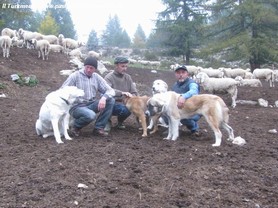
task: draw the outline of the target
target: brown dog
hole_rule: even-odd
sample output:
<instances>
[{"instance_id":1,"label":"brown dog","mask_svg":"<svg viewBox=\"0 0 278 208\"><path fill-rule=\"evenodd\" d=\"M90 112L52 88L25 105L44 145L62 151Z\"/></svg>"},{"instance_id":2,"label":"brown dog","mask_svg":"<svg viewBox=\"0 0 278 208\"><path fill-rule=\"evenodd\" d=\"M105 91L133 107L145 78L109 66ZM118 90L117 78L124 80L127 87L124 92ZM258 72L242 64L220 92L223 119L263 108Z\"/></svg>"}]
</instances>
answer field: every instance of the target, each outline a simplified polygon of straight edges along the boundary
<instances>
[{"instance_id":1,"label":"brown dog","mask_svg":"<svg viewBox=\"0 0 278 208\"><path fill-rule=\"evenodd\" d=\"M131 113L133 113L136 117L138 122L140 122L143 129L143 133L142 137L147 137L147 124L145 112L147 109L147 101L151 98L147 96L134 96L132 97L125 97L123 101L124 103Z\"/></svg>"}]
</instances>

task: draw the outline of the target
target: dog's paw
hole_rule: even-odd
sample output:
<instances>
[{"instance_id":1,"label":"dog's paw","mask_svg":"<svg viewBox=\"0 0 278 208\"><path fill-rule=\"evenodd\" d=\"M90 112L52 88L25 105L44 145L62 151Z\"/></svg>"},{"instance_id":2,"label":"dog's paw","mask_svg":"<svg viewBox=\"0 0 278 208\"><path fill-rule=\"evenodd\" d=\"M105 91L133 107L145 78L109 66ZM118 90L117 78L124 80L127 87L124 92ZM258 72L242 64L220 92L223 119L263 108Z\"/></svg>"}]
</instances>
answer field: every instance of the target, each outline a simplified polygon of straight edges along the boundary
<instances>
[{"instance_id":1,"label":"dog's paw","mask_svg":"<svg viewBox=\"0 0 278 208\"><path fill-rule=\"evenodd\" d=\"M221 145L216 143L211 145L214 147L217 147Z\"/></svg>"},{"instance_id":2,"label":"dog's paw","mask_svg":"<svg viewBox=\"0 0 278 208\"><path fill-rule=\"evenodd\" d=\"M66 140L74 140L70 137L65 137Z\"/></svg>"},{"instance_id":3,"label":"dog's paw","mask_svg":"<svg viewBox=\"0 0 278 208\"><path fill-rule=\"evenodd\" d=\"M57 140L55 141L59 144L65 143L61 140Z\"/></svg>"}]
</instances>

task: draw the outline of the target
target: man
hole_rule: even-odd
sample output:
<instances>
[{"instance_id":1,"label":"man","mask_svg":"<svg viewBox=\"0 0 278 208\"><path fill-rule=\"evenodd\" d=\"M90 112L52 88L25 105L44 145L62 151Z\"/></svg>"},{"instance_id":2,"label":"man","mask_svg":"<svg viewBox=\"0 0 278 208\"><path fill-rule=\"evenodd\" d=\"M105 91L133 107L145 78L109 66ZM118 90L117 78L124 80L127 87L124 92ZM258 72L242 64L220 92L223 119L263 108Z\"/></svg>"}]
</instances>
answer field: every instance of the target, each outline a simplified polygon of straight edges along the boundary
<instances>
[{"instance_id":1,"label":"man","mask_svg":"<svg viewBox=\"0 0 278 208\"><path fill-rule=\"evenodd\" d=\"M114 98L115 92L106 82L100 75L96 73L98 64L96 58L90 56L85 59L83 68L71 74L68 78L63 84L62 87L67 86L75 86L85 91L85 96L81 99L71 108L70 113L74 119L74 123L71 129L71 133L75 136L79 136L81 129L96 119L94 131L94 135L104 136L108 136L108 133L104 131L104 127L105 127L108 121L111 116L115 100ZM97 113L100 115L97 118ZM97 93L101 94L99 97Z\"/></svg>"},{"instance_id":2,"label":"man","mask_svg":"<svg viewBox=\"0 0 278 208\"><path fill-rule=\"evenodd\" d=\"M176 81L172 87L172 90L181 95L178 100L177 107L181 109L186 100L187 99L195 95L199 94L200 90L199 86L193 79L189 78L189 74L187 69L186 66L182 65L183 66L178 66L175 70L175 77L177 81ZM182 119L180 122L184 125L190 130L192 134L198 136L200 135L199 130L199 126L197 122L198 122L201 117L201 115L197 114L188 119ZM168 124L167 119L164 115L161 123L163 123L163 119Z\"/></svg>"},{"instance_id":3,"label":"man","mask_svg":"<svg viewBox=\"0 0 278 208\"><path fill-rule=\"evenodd\" d=\"M138 93L135 84L132 79L130 75L126 73L128 66L128 59L124 57L116 57L114 61L115 67L114 71L111 72L105 76L105 79L109 86L111 86L115 91L115 99L116 101L114 105L112 114L113 116L117 116L117 122L118 120L117 128L120 129L125 129L123 122L129 117L131 113L123 103L123 96L127 96L130 97L136 95L137 97ZM110 127L108 125L107 130L109 131Z\"/></svg>"}]
</instances>

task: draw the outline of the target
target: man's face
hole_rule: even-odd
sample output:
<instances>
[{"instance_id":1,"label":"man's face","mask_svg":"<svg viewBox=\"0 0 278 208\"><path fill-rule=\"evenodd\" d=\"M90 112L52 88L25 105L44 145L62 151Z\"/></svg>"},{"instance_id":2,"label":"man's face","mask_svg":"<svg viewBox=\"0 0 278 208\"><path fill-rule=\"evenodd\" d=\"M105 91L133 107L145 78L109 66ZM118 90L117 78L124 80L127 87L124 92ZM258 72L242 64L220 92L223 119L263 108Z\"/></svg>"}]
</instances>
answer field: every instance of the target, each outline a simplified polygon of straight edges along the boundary
<instances>
[{"instance_id":1,"label":"man's face","mask_svg":"<svg viewBox=\"0 0 278 208\"><path fill-rule=\"evenodd\" d=\"M96 70L93 66L89 65L85 65L84 68L85 66L85 70L84 71L87 76L91 77L94 72L96 72Z\"/></svg>"},{"instance_id":2,"label":"man's face","mask_svg":"<svg viewBox=\"0 0 278 208\"><path fill-rule=\"evenodd\" d=\"M176 79L180 82L186 81L185 80L188 76L188 72L182 69L180 69L176 71L175 74Z\"/></svg>"},{"instance_id":3,"label":"man's face","mask_svg":"<svg viewBox=\"0 0 278 208\"><path fill-rule=\"evenodd\" d=\"M118 63L117 65L116 63L116 68L115 69L118 73L122 74L126 72L128 65L128 63Z\"/></svg>"}]
</instances>

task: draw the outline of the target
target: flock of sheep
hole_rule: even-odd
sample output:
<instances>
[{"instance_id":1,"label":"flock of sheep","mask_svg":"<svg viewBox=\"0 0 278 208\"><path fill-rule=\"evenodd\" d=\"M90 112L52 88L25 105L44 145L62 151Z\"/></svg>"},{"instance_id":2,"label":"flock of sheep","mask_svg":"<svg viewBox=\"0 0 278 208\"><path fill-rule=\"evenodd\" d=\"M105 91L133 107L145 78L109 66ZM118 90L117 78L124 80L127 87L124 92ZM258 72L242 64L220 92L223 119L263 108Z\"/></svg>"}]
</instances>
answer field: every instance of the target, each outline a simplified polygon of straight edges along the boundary
<instances>
[{"instance_id":1,"label":"flock of sheep","mask_svg":"<svg viewBox=\"0 0 278 208\"><path fill-rule=\"evenodd\" d=\"M44 60L48 60L48 56L50 51L63 53L68 54L73 50L77 48L86 45L79 41L69 38L65 38L63 34L59 34L59 36L51 35L44 35L40 33L28 31L21 28L17 31L9 28L5 28L1 30L0 42L0 46L3 51L3 57L7 59L10 55L10 48L15 46L20 48L24 47L28 49L34 49L38 51L38 58L42 58Z\"/></svg>"},{"instance_id":2,"label":"flock of sheep","mask_svg":"<svg viewBox=\"0 0 278 208\"><path fill-rule=\"evenodd\" d=\"M255 69L252 73L248 68L247 70L239 68L232 69L230 68L218 68L220 69L206 68L198 67L190 65L191 66L187 66L188 71L191 77L198 83L202 86L204 90L210 93L226 93L230 95L232 102L231 106L236 108L236 102L238 91L238 86L262 87L262 84L260 80L265 79L269 84L271 88L275 86L275 82L277 78L277 71L268 68L260 69ZM176 66L172 64L171 68L175 68Z\"/></svg>"}]
</instances>

